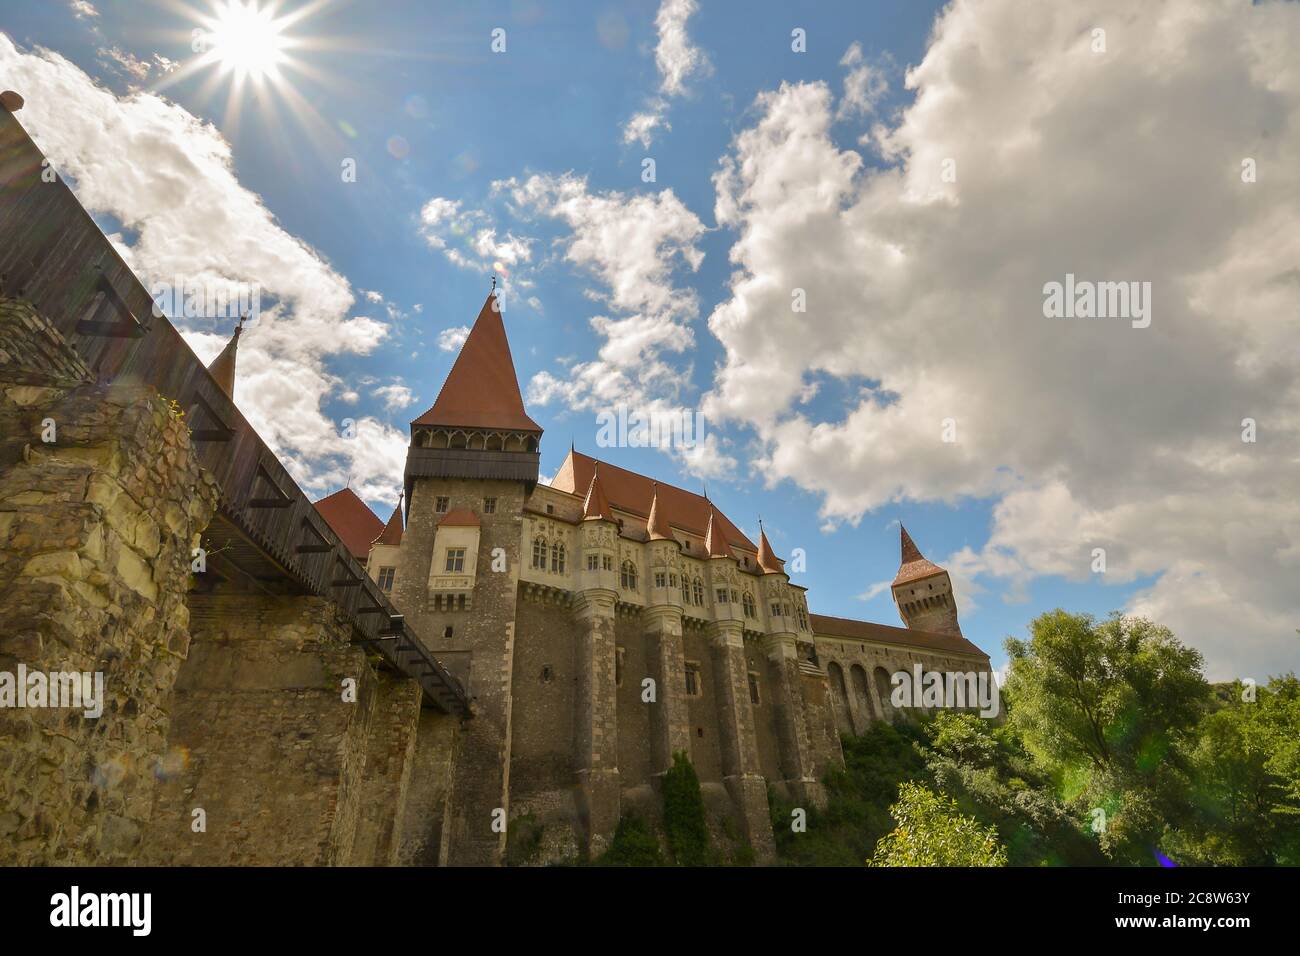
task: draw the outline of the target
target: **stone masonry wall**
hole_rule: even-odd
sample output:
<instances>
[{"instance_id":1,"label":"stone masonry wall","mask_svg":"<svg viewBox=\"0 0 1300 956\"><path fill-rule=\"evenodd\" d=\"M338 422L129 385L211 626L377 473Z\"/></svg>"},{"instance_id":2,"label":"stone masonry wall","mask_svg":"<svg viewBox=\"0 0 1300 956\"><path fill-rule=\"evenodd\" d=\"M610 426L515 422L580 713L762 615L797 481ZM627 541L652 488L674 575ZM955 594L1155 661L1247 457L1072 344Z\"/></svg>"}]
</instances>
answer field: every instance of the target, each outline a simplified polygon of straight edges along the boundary
<instances>
[{"instance_id":1,"label":"stone masonry wall","mask_svg":"<svg viewBox=\"0 0 1300 956\"><path fill-rule=\"evenodd\" d=\"M4 435L0 471L0 673L68 671L102 673L105 702L102 716L90 720L79 708L0 709L0 865L123 863L137 860L152 807L155 772L168 731L166 698L188 646L186 595L191 550L214 510L218 492L192 456L188 430L173 408L149 388L84 384L69 391L3 382L14 366L0 363L0 435Z\"/></svg>"},{"instance_id":2,"label":"stone masonry wall","mask_svg":"<svg viewBox=\"0 0 1300 956\"><path fill-rule=\"evenodd\" d=\"M297 595L280 596L224 591L191 595L192 641L189 656L178 676L171 704L173 719L162 783L148 842L147 862L159 864L248 865L345 865L351 863L361 807L368 744L379 694L377 677L361 648L349 644L347 625L329 601ZM344 699L344 680L356 680L355 701ZM202 810L203 829L197 828L195 810Z\"/></svg>"}]
</instances>

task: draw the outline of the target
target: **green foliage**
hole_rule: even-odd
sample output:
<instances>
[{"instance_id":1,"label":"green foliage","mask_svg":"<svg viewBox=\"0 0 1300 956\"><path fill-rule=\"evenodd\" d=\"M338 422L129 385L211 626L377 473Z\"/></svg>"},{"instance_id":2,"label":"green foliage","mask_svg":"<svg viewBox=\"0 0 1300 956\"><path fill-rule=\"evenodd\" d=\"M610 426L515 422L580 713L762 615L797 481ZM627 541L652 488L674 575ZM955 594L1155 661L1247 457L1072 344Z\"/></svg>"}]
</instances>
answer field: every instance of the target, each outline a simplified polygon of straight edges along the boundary
<instances>
[{"instance_id":1,"label":"green foliage","mask_svg":"<svg viewBox=\"0 0 1300 956\"><path fill-rule=\"evenodd\" d=\"M1007 851L999 844L996 828L981 825L974 817L961 815L954 800L914 783L905 783L900 786L899 800L889 809L898 825L880 840L868 866L947 866L995 867L1007 865Z\"/></svg>"},{"instance_id":2,"label":"green foliage","mask_svg":"<svg viewBox=\"0 0 1300 956\"><path fill-rule=\"evenodd\" d=\"M658 840L645 820L636 815L625 815L620 821L609 849L595 863L601 866L654 867L666 865Z\"/></svg>"},{"instance_id":3,"label":"green foliage","mask_svg":"<svg viewBox=\"0 0 1300 956\"><path fill-rule=\"evenodd\" d=\"M673 765L663 777L664 827L669 848L676 864L682 866L706 866L711 862L709 837L702 795L696 771L685 753L680 752L673 754Z\"/></svg>"},{"instance_id":4,"label":"green foliage","mask_svg":"<svg viewBox=\"0 0 1300 956\"><path fill-rule=\"evenodd\" d=\"M1213 697L1201 673L1202 655L1178 642L1168 629L1143 619L1122 617L1117 612L1099 624L1090 614L1073 615L1058 609L1032 621L1030 641L1007 640L1012 669L1004 691L1010 723L1037 764L1059 785L1063 796L1085 817L1099 808L1106 813L1098 835L1102 848L1111 858L1132 862L1150 862L1168 821L1182 818L1188 813L1186 743Z\"/></svg>"},{"instance_id":5,"label":"green foliage","mask_svg":"<svg viewBox=\"0 0 1300 956\"><path fill-rule=\"evenodd\" d=\"M1193 812L1170 831L1166 841L1170 855L1185 862L1224 865L1300 864L1300 788L1295 773L1296 749L1300 744L1300 684L1293 675L1273 679L1267 687L1258 689L1254 700L1248 700L1241 683L1215 688L1219 708L1202 719L1193 740L1187 744Z\"/></svg>"},{"instance_id":6,"label":"green foliage","mask_svg":"<svg viewBox=\"0 0 1300 956\"><path fill-rule=\"evenodd\" d=\"M920 744L923 735L917 726L909 723L898 727L875 722L862 737L845 736L841 739L846 767L829 772L825 781L828 797L827 806L822 810L809 806L800 807L806 812L806 832L797 833L792 830L792 812L797 808L769 791L774 833L779 860L788 865L835 866L859 866L893 825L887 809L898 797L900 782L929 778Z\"/></svg>"}]
</instances>

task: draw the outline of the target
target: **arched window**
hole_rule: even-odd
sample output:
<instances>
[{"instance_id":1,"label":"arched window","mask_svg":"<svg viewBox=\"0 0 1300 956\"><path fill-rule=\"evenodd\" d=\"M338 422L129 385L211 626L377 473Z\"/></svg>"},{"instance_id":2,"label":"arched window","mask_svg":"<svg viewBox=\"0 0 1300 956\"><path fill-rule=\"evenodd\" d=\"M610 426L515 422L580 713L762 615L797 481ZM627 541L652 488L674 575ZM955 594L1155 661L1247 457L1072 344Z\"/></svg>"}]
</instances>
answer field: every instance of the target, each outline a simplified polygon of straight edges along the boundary
<instances>
[{"instance_id":1,"label":"arched window","mask_svg":"<svg viewBox=\"0 0 1300 956\"><path fill-rule=\"evenodd\" d=\"M625 560L621 566L621 572L620 579L621 587L626 590L636 590L638 586L636 566L629 560Z\"/></svg>"},{"instance_id":2,"label":"arched window","mask_svg":"<svg viewBox=\"0 0 1300 956\"><path fill-rule=\"evenodd\" d=\"M704 602L704 586L701 578L697 577L693 580L692 589L692 594L693 598L692 603L696 606L703 606Z\"/></svg>"},{"instance_id":3,"label":"arched window","mask_svg":"<svg viewBox=\"0 0 1300 956\"><path fill-rule=\"evenodd\" d=\"M754 600L752 596L749 592L744 592L742 601L743 607L743 613L746 618L756 618L756 609Z\"/></svg>"},{"instance_id":4,"label":"arched window","mask_svg":"<svg viewBox=\"0 0 1300 956\"><path fill-rule=\"evenodd\" d=\"M545 540L542 536L538 536L533 542L532 565L534 569L544 570L546 562L547 545Z\"/></svg>"},{"instance_id":5,"label":"arched window","mask_svg":"<svg viewBox=\"0 0 1300 956\"><path fill-rule=\"evenodd\" d=\"M562 543L557 543L552 546L551 555L551 568L552 572L561 573L565 573L566 567L566 546Z\"/></svg>"}]
</instances>

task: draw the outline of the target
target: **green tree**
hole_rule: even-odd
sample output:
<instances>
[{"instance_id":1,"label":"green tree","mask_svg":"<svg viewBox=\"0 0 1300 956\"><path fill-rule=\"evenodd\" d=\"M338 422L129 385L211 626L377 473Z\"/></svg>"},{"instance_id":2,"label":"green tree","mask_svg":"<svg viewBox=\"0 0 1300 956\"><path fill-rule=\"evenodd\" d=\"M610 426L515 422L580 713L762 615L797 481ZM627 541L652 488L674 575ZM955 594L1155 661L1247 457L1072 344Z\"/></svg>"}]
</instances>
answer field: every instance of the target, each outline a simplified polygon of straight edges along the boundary
<instances>
[{"instance_id":1,"label":"green tree","mask_svg":"<svg viewBox=\"0 0 1300 956\"><path fill-rule=\"evenodd\" d=\"M889 809L898 826L880 840L868 866L958 866L981 867L1005 866L1007 862L1006 850L999 844L996 828L981 825L974 817L962 816L954 800L915 783L905 783L900 786L899 800Z\"/></svg>"},{"instance_id":2,"label":"green tree","mask_svg":"<svg viewBox=\"0 0 1300 956\"><path fill-rule=\"evenodd\" d=\"M1210 704L1210 689L1202 674L1203 659L1198 652L1179 643L1168 629L1143 619L1113 614L1101 623L1088 614L1070 614L1060 609L1041 615L1031 623L1030 641L1010 639L1005 643L1011 666L1005 689L1009 720L1034 758L1056 782L1082 815L1097 815L1100 844L1109 855L1132 862L1151 862L1168 822L1189 813L1187 762L1180 749Z\"/></svg>"},{"instance_id":3,"label":"green tree","mask_svg":"<svg viewBox=\"0 0 1300 956\"><path fill-rule=\"evenodd\" d=\"M663 777L664 831L676 865L687 866L705 866L711 863L708 831L703 800L697 773L685 753L679 752L673 755L673 765Z\"/></svg>"}]
</instances>

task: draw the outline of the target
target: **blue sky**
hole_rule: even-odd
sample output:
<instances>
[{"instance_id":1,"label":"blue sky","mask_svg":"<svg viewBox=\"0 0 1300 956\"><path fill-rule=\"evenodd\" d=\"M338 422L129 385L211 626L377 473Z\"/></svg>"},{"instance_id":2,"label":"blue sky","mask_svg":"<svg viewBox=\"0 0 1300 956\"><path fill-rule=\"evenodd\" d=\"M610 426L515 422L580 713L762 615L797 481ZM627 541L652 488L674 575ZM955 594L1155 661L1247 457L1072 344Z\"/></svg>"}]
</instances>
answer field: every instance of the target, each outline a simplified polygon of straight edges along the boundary
<instances>
[{"instance_id":1,"label":"blue sky","mask_svg":"<svg viewBox=\"0 0 1300 956\"><path fill-rule=\"evenodd\" d=\"M30 106L20 117L72 182L143 274L176 264L148 236L164 224L221 247L220 267L290 236L308 250L283 254L303 276L281 290L284 311L248 336L250 372L236 397L266 438L286 450L308 492L322 496L351 478L384 517L400 484L400 444L408 422L431 403L454 357L438 336L473 321L494 270L504 277L508 331L531 415L543 426L542 473L553 475L571 442L595 454L596 414L626 382L630 400L706 409L715 444L704 459L630 448L602 452L621 465L708 493L752 536L760 514L780 555L804 547L814 611L897 623L886 588L897 567L900 518L931 560L955 563L964 632L1002 664L1001 643L1044 609L1162 611L1184 638L1205 649L1220 677L1293 659L1285 624L1295 607L1283 581L1295 566L1294 514L1271 524L1243 510L1244 550L1283 566L1253 627L1248 665L1225 651L1233 636L1172 618L1189 596L1216 592L1224 615L1249 596L1210 555L1224 537L1181 538L1182 493L1204 466L1168 472L1161 436L1210 427L1208 412L1189 424L1116 409L1114 383L1072 381L1081 366L1121 368L1126 358L1191 374L1200 325L1178 342L1067 330L1044 337L1037 314L1011 334L997 326L1021 259L1047 244L1063 268L1024 273L1030 312L1043 279L1118 263L1171 283L1233 259L1193 248L1171 266L1144 258L1163 230L1135 236L1127 259L1106 229L1039 228L1054 210L1024 177L1060 180L1048 195L1063 217L1125 201L1045 150L1083 150L1078 170L1123 162L1099 135L1095 157L1072 134L1118 103L1135 102L1119 133L1169 111L1127 69L1125 54L1141 45L1112 4L1042 15L1017 38L1013 8L993 3L986 36L960 1L936 34L939 2L789 4L656 2L279 3L291 66L231 97L233 79L216 65L195 70L190 32L214 14L210 1L6 4L0 23L21 58ZM109 174L41 120L40 85L67 69L61 58L112 95L111 108L142 117L155 96L216 129L199 135L182 115L141 119L131 131L177 128L171 144L152 136L131 162L145 183L196 142L230 146L229 170L207 174L211 193L258 197L272 219L243 235L244 223L133 207L130 199L93 201ZM1104 69L1094 54L1045 79L1032 61L1078 47L1094 22L1111 26L1111 70L1091 93L1078 71ZM973 170L980 193L915 199L924 156L934 149ZM836 310L809 309L820 329L778 337L772 304L806 281L811 301L836 296ZM593 317L643 319L649 345L612 360ZM928 437L943 415L976 417L975 440L951 458ZM372 423L365 453L336 446L324 428L351 417ZM214 354L232 322L184 322L200 355ZM890 256L923 257L928 249L943 269L893 282ZM1237 395L1256 396L1255 381L1223 383L1225 432L1241 417ZM1126 376L1132 407L1159 405L1167 385ZM810 224L787 199L801 184L829 200ZM636 267L619 262L619 229L650 238ZM623 135L630 118L649 109L662 117L646 143ZM1240 79L1239 64L1209 62L1178 96L1219 75ZM1257 475L1199 492L1201 503L1229 502ZM1117 573L1090 574L1085 558L1096 543L1107 546ZM1002 109L1036 75L1046 93L1020 111ZM308 286L341 307L308 326ZM1045 377L1009 393L1010 372L1041 366ZM1264 4L1275 21L1231 25L1267 33L1295 26ZM760 264L793 262L804 253L817 262L788 277ZM466 242L485 231L514 261ZM1042 543L1057 515L1070 545ZM1276 413L1273 433L1292 434L1294 418ZM806 52L791 50L792 29L806 30ZM289 386L291 361L313 372ZM725 197L742 200L740 213L718 212ZM505 29L505 51L492 52L493 30ZM654 159L655 182L642 180L644 159ZM941 323L957 315L970 324L945 332ZM771 274L780 294L754 291ZM456 212L430 218L431 201ZM1024 421L997 418L1009 405ZM356 182L339 174L354 159Z\"/></svg>"}]
</instances>

